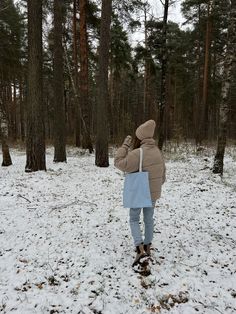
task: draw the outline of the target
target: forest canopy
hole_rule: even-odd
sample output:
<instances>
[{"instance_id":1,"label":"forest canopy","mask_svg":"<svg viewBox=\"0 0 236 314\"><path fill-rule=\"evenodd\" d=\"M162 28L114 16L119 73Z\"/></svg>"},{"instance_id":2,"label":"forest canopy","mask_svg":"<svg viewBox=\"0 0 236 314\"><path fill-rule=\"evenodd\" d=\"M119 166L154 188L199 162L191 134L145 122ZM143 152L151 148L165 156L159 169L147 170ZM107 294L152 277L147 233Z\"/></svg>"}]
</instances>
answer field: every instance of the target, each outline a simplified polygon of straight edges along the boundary
<instances>
[{"instance_id":1,"label":"forest canopy","mask_svg":"<svg viewBox=\"0 0 236 314\"><path fill-rule=\"evenodd\" d=\"M65 143L70 143L84 148L92 152L95 146L98 154L106 155L105 160L95 163L108 164L108 144L117 144L141 123L148 119L154 119L158 126L156 135L160 149L167 141L191 141L198 146L217 142L220 132L234 142L236 138L236 119L235 84L236 80L235 57L228 59L229 51L235 52L235 44L229 42L234 26L234 2L210 0L181 0L181 11L184 21L182 26L169 18L169 11L176 1L161 1L159 14L148 1L135 0L117 1L94 1L90 0L72 1L24 1L2 0L0 4L0 75L1 136L5 142L26 142L28 157L34 145L43 160L45 141L55 144L55 161L66 161ZM227 126L220 127L220 121L224 120L221 110L227 102ZM132 40L137 32L142 33L140 40ZM31 169L34 161L28 159L27 169ZM225 82L230 78L230 89L225 88ZM223 96L224 90L227 94L226 100ZM221 140L221 147L226 142Z\"/></svg>"}]
</instances>

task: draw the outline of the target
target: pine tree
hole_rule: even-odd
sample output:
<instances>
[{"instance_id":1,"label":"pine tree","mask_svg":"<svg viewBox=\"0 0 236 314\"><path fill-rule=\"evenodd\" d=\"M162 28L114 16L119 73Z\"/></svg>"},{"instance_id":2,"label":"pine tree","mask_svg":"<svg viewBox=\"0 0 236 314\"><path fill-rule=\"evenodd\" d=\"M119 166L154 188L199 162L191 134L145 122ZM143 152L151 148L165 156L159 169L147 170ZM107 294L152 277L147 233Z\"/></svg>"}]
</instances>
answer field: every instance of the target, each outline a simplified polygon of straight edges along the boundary
<instances>
[{"instance_id":1,"label":"pine tree","mask_svg":"<svg viewBox=\"0 0 236 314\"><path fill-rule=\"evenodd\" d=\"M98 81L97 79L98 92L97 103L98 103L96 115L97 129L96 147L96 151L95 164L100 167L109 167L108 144L108 137L109 133L108 128L108 103L109 99L108 90L108 71L109 57L110 35L110 29L112 9L112 0L102 0L102 13L101 18L100 37L99 50L98 73Z\"/></svg>"},{"instance_id":2,"label":"pine tree","mask_svg":"<svg viewBox=\"0 0 236 314\"><path fill-rule=\"evenodd\" d=\"M221 94L222 92L222 97L220 105L219 122L218 140L217 147L217 151L215 156L213 169L213 173L218 173L223 175L223 163L225 151L226 142L228 125L229 105L230 99L229 101L230 88L232 83L233 75L233 69L235 69L236 59L236 1L232 0L231 3L229 24L228 31L228 37L227 48L224 65L223 80L222 89Z\"/></svg>"},{"instance_id":3,"label":"pine tree","mask_svg":"<svg viewBox=\"0 0 236 314\"><path fill-rule=\"evenodd\" d=\"M54 162L66 162L65 134L66 130L65 121L64 90L63 65L63 48L62 44L63 24L63 16L65 12L64 1L60 0L54 0L54 38L53 49L54 53L53 64L53 70L54 92Z\"/></svg>"},{"instance_id":4,"label":"pine tree","mask_svg":"<svg viewBox=\"0 0 236 314\"><path fill-rule=\"evenodd\" d=\"M2 166L8 166L12 165L12 162L10 154L9 149L7 142L8 132L8 128L6 116L6 113L3 107L3 103L1 101L0 104L0 136L2 147L2 155L3 157Z\"/></svg>"},{"instance_id":5,"label":"pine tree","mask_svg":"<svg viewBox=\"0 0 236 314\"><path fill-rule=\"evenodd\" d=\"M42 0L27 0L28 16L28 61L27 94L27 128L26 151L27 158L26 163L25 171L28 172L42 170L46 170L45 151L44 125L43 108L43 97L42 74Z\"/></svg>"},{"instance_id":6,"label":"pine tree","mask_svg":"<svg viewBox=\"0 0 236 314\"><path fill-rule=\"evenodd\" d=\"M78 89L78 40L77 21L77 0L73 0L73 59L74 77L73 77L75 88ZM81 128L80 117L80 112L79 108L78 103L79 102L75 101L75 143L77 147L80 147L81 143L80 132ZM77 101L77 96L76 99Z\"/></svg>"},{"instance_id":7,"label":"pine tree","mask_svg":"<svg viewBox=\"0 0 236 314\"><path fill-rule=\"evenodd\" d=\"M128 40L128 35L119 19L117 15L113 15L111 31L110 58L109 73L109 84L110 100L108 104L108 119L110 134L112 140L117 140L117 136L123 136L124 132L127 127L126 125L127 119L125 119L125 113L129 114L128 113L121 104L119 95L123 92L124 86L127 86L129 77L132 70L132 63L131 65L132 58L131 53L132 49ZM129 108L129 103L126 103L127 108Z\"/></svg>"},{"instance_id":8,"label":"pine tree","mask_svg":"<svg viewBox=\"0 0 236 314\"><path fill-rule=\"evenodd\" d=\"M1 101L4 106L6 115L9 137L16 141L18 130L18 114L17 89L19 84L18 82L22 72L21 58L22 54L22 47L23 27L21 14L12 0L2 0L0 3L0 74L0 93Z\"/></svg>"},{"instance_id":9,"label":"pine tree","mask_svg":"<svg viewBox=\"0 0 236 314\"><path fill-rule=\"evenodd\" d=\"M87 0L80 0L79 2L80 18L79 22L80 26L79 49L80 47L80 78L79 82L80 90L80 105L81 109L82 129L82 147L89 150L90 154L93 152L93 148L91 138L91 113L89 101L89 84L88 61L88 47L87 24L87 20L86 16L87 12Z\"/></svg>"},{"instance_id":10,"label":"pine tree","mask_svg":"<svg viewBox=\"0 0 236 314\"><path fill-rule=\"evenodd\" d=\"M158 146L161 150L162 149L165 139L165 122L164 117L165 113L166 101L166 87L167 65L167 50L166 46L167 40L167 24L168 14L169 4L169 0L165 0L164 7L164 13L162 31L162 42L161 63L161 88L160 93L159 114L159 133Z\"/></svg>"},{"instance_id":11,"label":"pine tree","mask_svg":"<svg viewBox=\"0 0 236 314\"><path fill-rule=\"evenodd\" d=\"M213 2L212 0L208 0L207 3L206 29L205 34L205 39L204 60L203 83L202 98L200 104L200 114L198 134L197 140L197 144L201 145L203 140L203 139L207 137L208 116L209 98L209 74L211 57L212 33L213 23L212 19L213 19L212 15L213 7Z\"/></svg>"}]
</instances>

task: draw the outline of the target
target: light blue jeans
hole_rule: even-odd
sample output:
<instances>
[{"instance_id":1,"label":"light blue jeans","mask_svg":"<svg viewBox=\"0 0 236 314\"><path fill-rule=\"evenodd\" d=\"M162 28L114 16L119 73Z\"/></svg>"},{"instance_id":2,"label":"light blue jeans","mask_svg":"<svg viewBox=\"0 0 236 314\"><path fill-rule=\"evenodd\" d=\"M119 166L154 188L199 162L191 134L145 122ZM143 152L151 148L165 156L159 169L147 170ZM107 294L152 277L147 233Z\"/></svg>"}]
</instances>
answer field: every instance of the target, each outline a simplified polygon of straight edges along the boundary
<instances>
[{"instance_id":1,"label":"light blue jeans","mask_svg":"<svg viewBox=\"0 0 236 314\"><path fill-rule=\"evenodd\" d=\"M140 225L140 220L141 208L130 208L130 223L131 233L134 241L134 245L137 246L141 244L142 243L147 244L151 243L153 239L154 223L154 217L153 219L154 213L154 205L153 207L149 207L143 208L144 231L144 242L143 240Z\"/></svg>"}]
</instances>

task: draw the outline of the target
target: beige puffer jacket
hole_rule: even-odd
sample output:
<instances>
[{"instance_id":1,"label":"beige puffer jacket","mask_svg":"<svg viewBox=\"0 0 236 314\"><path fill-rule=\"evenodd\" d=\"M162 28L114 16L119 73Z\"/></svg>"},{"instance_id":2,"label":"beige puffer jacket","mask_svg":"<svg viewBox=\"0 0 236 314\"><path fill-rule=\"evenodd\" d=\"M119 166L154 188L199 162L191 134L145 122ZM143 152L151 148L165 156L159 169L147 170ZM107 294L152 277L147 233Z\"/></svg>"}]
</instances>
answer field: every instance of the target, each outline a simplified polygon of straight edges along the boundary
<instances>
[{"instance_id":1,"label":"beige puffer jacket","mask_svg":"<svg viewBox=\"0 0 236 314\"><path fill-rule=\"evenodd\" d=\"M155 141L152 137L154 133L155 125L149 133L148 131L147 125L150 129L150 122L148 125L142 124L136 131L137 137L141 139L141 146L143 149L143 171L149 171L149 181L152 201L156 201L161 195L161 191L162 185L165 181L165 164L162 156L160 151L156 145ZM130 152L127 145L123 144L117 151L114 162L115 166L122 171L130 173L131 172L135 172L139 170L140 149L135 149ZM140 128L143 128L144 132L140 132ZM142 133L146 138L142 138ZM149 138L145 136L151 135ZM148 121L153 121L152 119Z\"/></svg>"}]
</instances>

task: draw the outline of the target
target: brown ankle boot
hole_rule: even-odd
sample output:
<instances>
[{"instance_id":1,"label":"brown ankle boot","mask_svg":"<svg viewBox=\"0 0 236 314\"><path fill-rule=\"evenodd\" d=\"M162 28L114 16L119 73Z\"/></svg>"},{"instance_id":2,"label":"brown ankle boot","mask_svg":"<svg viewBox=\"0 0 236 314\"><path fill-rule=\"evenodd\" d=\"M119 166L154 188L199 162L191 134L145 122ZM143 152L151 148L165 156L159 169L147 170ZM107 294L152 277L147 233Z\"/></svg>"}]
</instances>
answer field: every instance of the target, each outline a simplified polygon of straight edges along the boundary
<instances>
[{"instance_id":1,"label":"brown ankle boot","mask_svg":"<svg viewBox=\"0 0 236 314\"><path fill-rule=\"evenodd\" d=\"M151 255L151 243L147 244L146 245L145 243L144 248L145 253L149 256Z\"/></svg>"},{"instance_id":2,"label":"brown ankle boot","mask_svg":"<svg viewBox=\"0 0 236 314\"><path fill-rule=\"evenodd\" d=\"M136 247L136 256L134 261L132 265L133 266L137 265L143 258L147 256L147 254L145 253L143 244L140 244L140 245Z\"/></svg>"}]
</instances>

